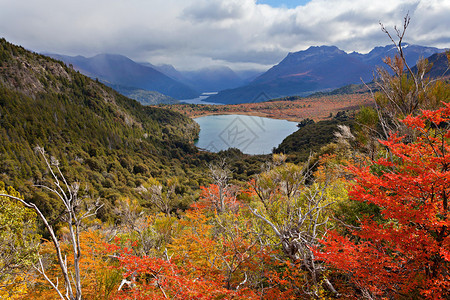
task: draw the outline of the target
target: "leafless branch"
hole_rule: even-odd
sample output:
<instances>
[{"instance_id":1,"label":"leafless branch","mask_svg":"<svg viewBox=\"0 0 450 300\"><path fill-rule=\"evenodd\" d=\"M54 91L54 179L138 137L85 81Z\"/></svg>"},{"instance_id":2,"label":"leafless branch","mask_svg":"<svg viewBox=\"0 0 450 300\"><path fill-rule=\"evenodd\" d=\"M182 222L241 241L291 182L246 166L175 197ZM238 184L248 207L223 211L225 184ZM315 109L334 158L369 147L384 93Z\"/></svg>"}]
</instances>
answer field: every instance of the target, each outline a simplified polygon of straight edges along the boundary
<instances>
[{"instance_id":1,"label":"leafless branch","mask_svg":"<svg viewBox=\"0 0 450 300\"><path fill-rule=\"evenodd\" d=\"M95 207L96 206L88 207L87 211L80 217L78 215L78 207L81 201L78 197L79 184L76 183L70 186L61 171L57 160L53 158L49 161L42 147L36 146L35 151L42 156L53 178L56 189L43 185L37 186L57 195L58 199L64 204L66 216L65 221L70 233L70 242L74 256L74 274L68 270L66 258L63 257L60 244L53 227L48 221L46 217L35 204L26 201L20 198L6 194L0 194L0 196L4 196L22 203L26 207L34 210L43 223L50 235L53 245L55 249L59 267L65 282L65 295L64 297L59 287L49 279L45 272L41 258L39 261L40 267L36 268L40 274L44 277L57 292L61 299L74 300L82 300L80 265L81 254L80 241L79 239L81 220L87 217L94 215L101 206ZM55 173L52 167L56 168L57 172ZM63 183L64 187L60 184Z\"/></svg>"}]
</instances>

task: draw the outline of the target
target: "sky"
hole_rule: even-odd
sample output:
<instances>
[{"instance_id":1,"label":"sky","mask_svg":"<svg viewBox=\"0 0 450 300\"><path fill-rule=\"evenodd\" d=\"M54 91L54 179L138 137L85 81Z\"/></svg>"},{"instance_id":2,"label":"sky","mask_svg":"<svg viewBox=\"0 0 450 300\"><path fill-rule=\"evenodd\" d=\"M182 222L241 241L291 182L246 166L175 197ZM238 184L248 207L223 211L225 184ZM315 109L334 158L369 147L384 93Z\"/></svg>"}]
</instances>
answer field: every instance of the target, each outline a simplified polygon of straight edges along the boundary
<instances>
[{"instance_id":1,"label":"sky","mask_svg":"<svg viewBox=\"0 0 450 300\"><path fill-rule=\"evenodd\" d=\"M228 66L235 70L257 69L264 70L281 61L288 53L307 49L311 46L334 45L345 51L366 53L376 46L384 46L391 42L381 30L380 21L394 34L394 26L401 26L405 15L409 13L411 20L405 39L408 43L445 48L450 47L450 0L274 0L31 0L0 0L0 36L35 52L90 56L102 53L122 54L138 62L149 62L153 64L171 64L180 70L192 70L215 65Z\"/></svg>"},{"instance_id":2,"label":"sky","mask_svg":"<svg viewBox=\"0 0 450 300\"><path fill-rule=\"evenodd\" d=\"M261 4L265 4L269 5L273 7L281 7L294 8L298 6L303 6L309 2L311 1L309 0L287 0L283 1L279 0L257 0L256 3Z\"/></svg>"}]
</instances>

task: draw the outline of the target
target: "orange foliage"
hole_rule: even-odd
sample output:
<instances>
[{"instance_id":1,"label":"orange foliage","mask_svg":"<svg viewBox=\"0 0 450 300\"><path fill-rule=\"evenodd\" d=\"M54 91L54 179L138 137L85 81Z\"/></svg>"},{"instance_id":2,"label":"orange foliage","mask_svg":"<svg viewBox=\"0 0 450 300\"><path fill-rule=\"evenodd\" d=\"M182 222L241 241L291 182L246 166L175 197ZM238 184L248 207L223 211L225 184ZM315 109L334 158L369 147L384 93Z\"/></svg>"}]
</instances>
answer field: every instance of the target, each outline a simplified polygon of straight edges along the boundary
<instances>
[{"instance_id":1,"label":"orange foliage","mask_svg":"<svg viewBox=\"0 0 450 300\"><path fill-rule=\"evenodd\" d=\"M212 184L208 187L200 186L201 192L199 201L193 204L191 208L197 209L214 211L219 205L220 199L220 195L219 186L215 184ZM236 210L240 205L235 196L233 192L229 188L222 190L224 201L224 206L229 210Z\"/></svg>"},{"instance_id":2,"label":"orange foliage","mask_svg":"<svg viewBox=\"0 0 450 300\"><path fill-rule=\"evenodd\" d=\"M214 236L214 232L210 217L205 216L201 210L190 210L180 222L184 228L168 247L168 252L164 259L153 257L132 255L132 249L123 249L114 245L109 246L110 251L119 253L121 266L125 277L132 281L132 286L118 295L116 299L160 299L164 298L177 299L256 299L254 292L244 286L239 286L233 276L238 271L248 265L244 264L250 257L249 247L244 239L240 238L234 239L231 243L225 238L218 236ZM228 269L223 266L233 266L232 272Z\"/></svg>"},{"instance_id":3,"label":"orange foliage","mask_svg":"<svg viewBox=\"0 0 450 300\"><path fill-rule=\"evenodd\" d=\"M103 236L97 231L81 232L80 239L82 253L80 266L82 277L83 299L110 299L116 289L121 278L119 273L109 267L111 260L106 254L106 248ZM47 282L43 277L38 274L34 283L34 288L24 297L28 299L58 299L59 297L53 288ZM47 242L42 245L40 253L47 259L43 260L47 262L46 271L47 276L55 282L60 272L58 264L54 255L55 251L51 242ZM61 243L63 253L65 254L70 268L73 260L73 253L68 243ZM61 277L59 282L62 282Z\"/></svg>"},{"instance_id":4,"label":"orange foliage","mask_svg":"<svg viewBox=\"0 0 450 300\"><path fill-rule=\"evenodd\" d=\"M416 141L408 144L403 143L401 138L395 136L382 143L389 149L393 156L391 160L383 159L373 162L372 167L358 167L354 166L350 169L356 177L356 184L350 193L353 200L372 203L380 207L384 222L378 222L369 217L361 221L361 230L352 230L352 236L342 236L336 231L331 232L323 243L327 248L321 255L329 264L348 274L355 285L368 291L373 295L387 297L411 296L418 292L430 299L442 299L450 297L450 208L448 203L450 194L450 150L449 139L450 105L445 103L445 108L434 111L423 111L419 117L407 117L403 122L421 133Z\"/></svg>"}]
</instances>

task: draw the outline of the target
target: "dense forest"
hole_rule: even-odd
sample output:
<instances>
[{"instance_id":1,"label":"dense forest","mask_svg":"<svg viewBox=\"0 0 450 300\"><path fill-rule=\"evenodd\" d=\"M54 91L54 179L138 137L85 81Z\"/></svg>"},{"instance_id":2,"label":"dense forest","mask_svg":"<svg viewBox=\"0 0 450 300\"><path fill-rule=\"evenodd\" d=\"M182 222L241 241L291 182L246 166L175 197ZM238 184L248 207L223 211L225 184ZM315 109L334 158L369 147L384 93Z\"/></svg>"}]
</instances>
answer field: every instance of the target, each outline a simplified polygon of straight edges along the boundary
<instances>
[{"instance_id":1,"label":"dense forest","mask_svg":"<svg viewBox=\"0 0 450 300\"><path fill-rule=\"evenodd\" d=\"M0 40L0 298L7 299L448 299L450 295L450 86L444 79L431 79L426 75L430 68L427 60L420 60L414 70L406 64L401 49L403 35L399 35L398 57L386 60L387 70L380 68L373 92L374 106L336 113L327 121L302 120L297 132L285 139L272 156L248 156L236 149L215 153L201 152L192 145L199 128L185 114L162 108L144 106L54 60Z\"/></svg>"}]
</instances>

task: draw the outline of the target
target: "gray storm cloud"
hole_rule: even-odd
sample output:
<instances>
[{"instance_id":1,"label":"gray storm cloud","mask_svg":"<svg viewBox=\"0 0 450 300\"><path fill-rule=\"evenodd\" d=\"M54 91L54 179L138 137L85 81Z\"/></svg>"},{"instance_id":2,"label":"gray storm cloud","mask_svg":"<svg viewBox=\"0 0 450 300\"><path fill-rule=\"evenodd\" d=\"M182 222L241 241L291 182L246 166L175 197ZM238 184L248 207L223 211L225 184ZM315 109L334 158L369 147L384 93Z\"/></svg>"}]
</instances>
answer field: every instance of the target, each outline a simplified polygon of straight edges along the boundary
<instances>
[{"instance_id":1,"label":"gray storm cloud","mask_svg":"<svg viewBox=\"0 0 450 300\"><path fill-rule=\"evenodd\" d=\"M211 64L223 64L235 68L265 68L276 63L289 52L302 50L314 45L335 45L346 51L366 52L376 46L389 44L389 40L381 31L378 22L382 22L389 28L400 24L408 11L412 18L406 41L426 46L449 47L450 37L450 0L378 0L313 0L306 5L294 9L278 8L258 4L253 0L131 0L126 1L112 0L69 0L65 1L55 0L0 0L0 36L34 51L89 56L101 53L115 53L125 55L135 60L155 63L168 63L182 69L195 69Z\"/></svg>"}]
</instances>

